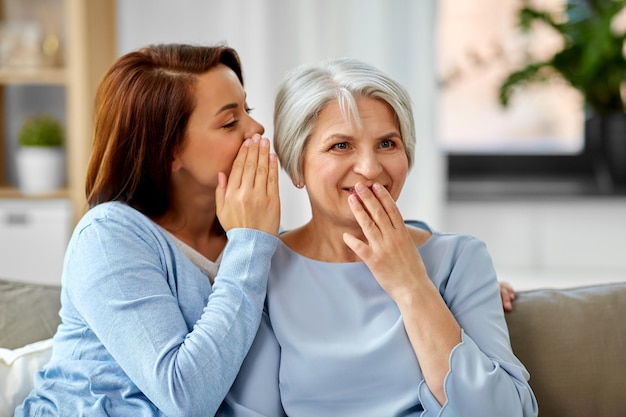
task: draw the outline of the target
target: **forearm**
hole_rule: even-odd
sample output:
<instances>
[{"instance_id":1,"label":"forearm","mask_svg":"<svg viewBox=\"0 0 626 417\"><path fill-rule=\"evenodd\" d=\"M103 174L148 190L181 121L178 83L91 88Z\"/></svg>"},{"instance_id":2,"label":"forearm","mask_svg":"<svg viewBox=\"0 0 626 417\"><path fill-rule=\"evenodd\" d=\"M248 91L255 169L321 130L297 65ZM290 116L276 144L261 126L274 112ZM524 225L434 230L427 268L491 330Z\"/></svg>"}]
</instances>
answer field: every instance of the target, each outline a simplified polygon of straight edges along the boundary
<instances>
[{"instance_id":1,"label":"forearm","mask_svg":"<svg viewBox=\"0 0 626 417\"><path fill-rule=\"evenodd\" d=\"M419 362L427 385L440 404L444 404L446 400L446 395L444 391L444 380L449 371L449 359L452 351L461 341L461 330L457 322L438 292L428 279L411 291L398 298L396 302L402 315L407 335Z\"/></svg>"},{"instance_id":2,"label":"forearm","mask_svg":"<svg viewBox=\"0 0 626 417\"><path fill-rule=\"evenodd\" d=\"M443 270L432 282L446 282L441 297L461 329L462 341L449 353L449 372L444 377L444 389L447 402L444 407L428 381L420 387L420 399L428 411L427 416L455 416L455 410L462 410L469 415L494 416L536 416L536 402L527 381L529 375L511 350L498 285L492 263L483 243L475 239L463 240L463 246L452 267Z\"/></svg>"}]
</instances>

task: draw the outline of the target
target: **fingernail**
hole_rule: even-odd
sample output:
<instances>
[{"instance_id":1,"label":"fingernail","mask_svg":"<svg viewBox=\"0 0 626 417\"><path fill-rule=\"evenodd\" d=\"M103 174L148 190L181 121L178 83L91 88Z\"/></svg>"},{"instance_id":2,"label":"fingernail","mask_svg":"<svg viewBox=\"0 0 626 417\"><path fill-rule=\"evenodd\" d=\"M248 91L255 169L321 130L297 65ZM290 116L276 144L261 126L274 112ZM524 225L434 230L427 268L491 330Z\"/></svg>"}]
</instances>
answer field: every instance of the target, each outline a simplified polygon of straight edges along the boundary
<instances>
[{"instance_id":1,"label":"fingernail","mask_svg":"<svg viewBox=\"0 0 626 417\"><path fill-rule=\"evenodd\" d=\"M254 135L253 135L252 139L254 143L259 143L260 139L261 139L260 135L256 134Z\"/></svg>"},{"instance_id":2,"label":"fingernail","mask_svg":"<svg viewBox=\"0 0 626 417\"><path fill-rule=\"evenodd\" d=\"M356 191L360 193L365 191L367 187L363 186L365 185L361 183L357 183L355 186Z\"/></svg>"},{"instance_id":3,"label":"fingernail","mask_svg":"<svg viewBox=\"0 0 626 417\"><path fill-rule=\"evenodd\" d=\"M250 139L246 139L243 144L245 146L249 146L250 144Z\"/></svg>"},{"instance_id":4,"label":"fingernail","mask_svg":"<svg viewBox=\"0 0 626 417\"><path fill-rule=\"evenodd\" d=\"M261 141L261 146L264 147L269 147L269 139L265 138L262 138Z\"/></svg>"},{"instance_id":5,"label":"fingernail","mask_svg":"<svg viewBox=\"0 0 626 417\"><path fill-rule=\"evenodd\" d=\"M373 190L379 191L383 189L384 187L379 183L374 183L373 188L375 189Z\"/></svg>"}]
</instances>

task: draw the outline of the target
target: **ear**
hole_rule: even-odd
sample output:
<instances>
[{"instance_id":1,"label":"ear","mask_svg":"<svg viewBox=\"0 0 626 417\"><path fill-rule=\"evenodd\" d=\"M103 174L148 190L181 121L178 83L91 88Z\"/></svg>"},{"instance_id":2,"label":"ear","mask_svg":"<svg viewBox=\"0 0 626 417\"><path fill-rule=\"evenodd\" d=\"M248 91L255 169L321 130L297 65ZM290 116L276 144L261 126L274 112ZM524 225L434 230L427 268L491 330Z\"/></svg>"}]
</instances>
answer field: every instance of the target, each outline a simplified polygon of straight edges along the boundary
<instances>
[{"instance_id":1,"label":"ear","mask_svg":"<svg viewBox=\"0 0 626 417\"><path fill-rule=\"evenodd\" d=\"M173 173L181 169L182 167L182 163L178 155L175 155L171 163L171 172Z\"/></svg>"},{"instance_id":2,"label":"ear","mask_svg":"<svg viewBox=\"0 0 626 417\"><path fill-rule=\"evenodd\" d=\"M186 133L182 141L176 145L172 151L172 155L171 166L170 168L172 173L176 172L184 167L184 163L181 156L185 147L187 135L186 137Z\"/></svg>"},{"instance_id":3,"label":"ear","mask_svg":"<svg viewBox=\"0 0 626 417\"><path fill-rule=\"evenodd\" d=\"M304 183L302 182L298 182L296 179L292 178L291 179L293 184L296 188L301 189L304 187Z\"/></svg>"}]
</instances>

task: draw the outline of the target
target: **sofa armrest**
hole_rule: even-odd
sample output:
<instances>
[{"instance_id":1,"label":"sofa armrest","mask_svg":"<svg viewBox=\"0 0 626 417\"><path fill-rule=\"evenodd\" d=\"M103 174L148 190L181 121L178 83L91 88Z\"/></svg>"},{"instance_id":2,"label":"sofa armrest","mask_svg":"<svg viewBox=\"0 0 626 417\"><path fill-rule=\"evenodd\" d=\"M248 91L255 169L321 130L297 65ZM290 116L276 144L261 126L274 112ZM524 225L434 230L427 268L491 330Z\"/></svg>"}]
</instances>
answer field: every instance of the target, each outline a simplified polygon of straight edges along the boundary
<instances>
[{"instance_id":1,"label":"sofa armrest","mask_svg":"<svg viewBox=\"0 0 626 417\"><path fill-rule=\"evenodd\" d=\"M550 289L518 292L514 305L514 310L506 315L513 350L530 372L530 384L537 398L541 417L611 417L622 415L626 409L626 283L621 283L556 290Z\"/></svg>"},{"instance_id":2,"label":"sofa armrest","mask_svg":"<svg viewBox=\"0 0 626 417\"><path fill-rule=\"evenodd\" d=\"M0 348L15 349L31 343L47 339L53 336L60 321L59 313L60 307L60 286L36 284L0 279Z\"/></svg>"}]
</instances>

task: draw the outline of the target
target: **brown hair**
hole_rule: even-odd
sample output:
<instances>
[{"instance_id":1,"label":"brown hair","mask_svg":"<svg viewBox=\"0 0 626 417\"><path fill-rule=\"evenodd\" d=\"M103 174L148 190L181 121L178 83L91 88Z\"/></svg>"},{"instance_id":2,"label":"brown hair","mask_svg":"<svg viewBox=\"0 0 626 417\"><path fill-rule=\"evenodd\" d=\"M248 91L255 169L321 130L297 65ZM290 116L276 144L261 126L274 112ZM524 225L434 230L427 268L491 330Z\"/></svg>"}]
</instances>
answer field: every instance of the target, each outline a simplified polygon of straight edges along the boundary
<instances>
[{"instance_id":1,"label":"brown hair","mask_svg":"<svg viewBox=\"0 0 626 417\"><path fill-rule=\"evenodd\" d=\"M234 71L243 85L243 78L239 57L234 49L224 46L196 46L177 44L162 44L149 46L122 56L115 62L103 77L96 94L95 125L93 147L87 170L86 187L87 200L90 207L109 201L123 201L147 215L156 216L163 214L169 208L169 186L171 174L171 166L175 153L181 146L189 118L195 106L194 91L198 76L223 63Z\"/></svg>"}]
</instances>

